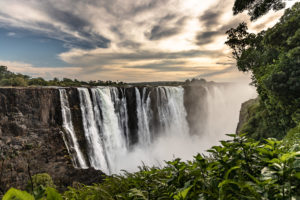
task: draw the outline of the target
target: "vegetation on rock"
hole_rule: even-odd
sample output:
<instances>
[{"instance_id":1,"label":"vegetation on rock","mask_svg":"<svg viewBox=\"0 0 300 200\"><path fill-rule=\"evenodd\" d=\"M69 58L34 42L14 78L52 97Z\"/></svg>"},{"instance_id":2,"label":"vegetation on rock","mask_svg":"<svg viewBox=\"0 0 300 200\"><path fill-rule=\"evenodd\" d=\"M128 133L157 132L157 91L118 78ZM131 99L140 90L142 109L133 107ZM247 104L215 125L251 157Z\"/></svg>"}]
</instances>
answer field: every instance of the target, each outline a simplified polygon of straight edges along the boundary
<instances>
[{"instance_id":1,"label":"vegetation on rock","mask_svg":"<svg viewBox=\"0 0 300 200\"><path fill-rule=\"evenodd\" d=\"M291 8L286 10L284 14L275 26L257 34L247 32L247 24L241 23L237 28L233 28L227 31L228 37L226 44L232 48L234 57L237 61L237 65L238 69L244 72L248 71L252 72L252 83L256 86L260 99L260 104L255 110L249 121L245 130L252 137L259 139L270 137L283 138L287 131L297 125L300 121L300 3L298 2Z\"/></svg>"}]
</instances>

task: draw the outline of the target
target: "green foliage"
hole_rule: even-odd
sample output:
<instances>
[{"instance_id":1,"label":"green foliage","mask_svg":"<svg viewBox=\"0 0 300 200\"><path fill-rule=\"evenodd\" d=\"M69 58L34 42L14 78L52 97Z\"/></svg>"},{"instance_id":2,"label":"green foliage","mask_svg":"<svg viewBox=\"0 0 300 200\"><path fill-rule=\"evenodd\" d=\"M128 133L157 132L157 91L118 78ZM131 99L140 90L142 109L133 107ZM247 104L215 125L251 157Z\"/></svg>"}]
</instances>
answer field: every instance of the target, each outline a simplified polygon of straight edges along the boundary
<instances>
[{"instance_id":1,"label":"green foliage","mask_svg":"<svg viewBox=\"0 0 300 200\"><path fill-rule=\"evenodd\" d=\"M33 175L31 179L32 179L33 188L35 189L36 188L41 187L41 186L46 188L47 187L54 187L55 189L55 186L52 179L50 175L46 173L43 173L39 174ZM27 184L26 189L28 191L30 191L31 185L30 179Z\"/></svg>"},{"instance_id":2,"label":"green foliage","mask_svg":"<svg viewBox=\"0 0 300 200\"><path fill-rule=\"evenodd\" d=\"M75 187L69 187L62 197L57 193L55 189L47 187L43 190L42 195L34 194L34 199L41 199L58 200L62 199L69 200L143 200L149 199L150 200L164 199L189 200L199 199L204 200L222 200L235 199L242 200L255 199L259 200L264 199L280 200L291 199L295 199L300 197L300 142L299 138L292 145L286 145L290 139L287 137L284 141L279 141L275 139L267 139L263 142L256 141L245 136L229 135L233 139L225 141L221 141L221 146L214 146L208 150L211 156L206 156L199 154L194 157L195 160L184 162L179 159L166 162L166 166L162 168L142 166L138 172L133 173L125 172L121 175L115 175L107 177L103 183L97 184L90 186L78 185ZM10 191L4 196L10 196L12 191Z\"/></svg>"},{"instance_id":3,"label":"green foliage","mask_svg":"<svg viewBox=\"0 0 300 200\"><path fill-rule=\"evenodd\" d=\"M285 136L283 141L285 146L292 148L293 147L299 144L300 142L300 124L299 122L298 126L295 127L288 131L287 135ZM300 151L300 147L299 149L296 150Z\"/></svg>"},{"instance_id":4,"label":"green foliage","mask_svg":"<svg viewBox=\"0 0 300 200\"><path fill-rule=\"evenodd\" d=\"M5 195L4 194L3 200L62 200L62 196L53 188L48 187L46 188L45 189L43 195L39 196L30 194L25 191L21 191L14 188L11 188L10 191L9 189Z\"/></svg>"},{"instance_id":5,"label":"green foliage","mask_svg":"<svg viewBox=\"0 0 300 200\"><path fill-rule=\"evenodd\" d=\"M245 132L255 138L262 138L271 137L282 138L288 130L296 126L300 121L300 46L300 3L295 3L294 7L287 9L278 23L273 27L265 31L255 34L247 32L247 25L244 23L240 24L237 28L233 28L227 31L228 37L226 44L232 48L234 57L237 61L237 66L239 70L252 72L252 77L253 83L257 88L260 99L260 104L256 112L249 121Z\"/></svg>"},{"instance_id":6,"label":"green foliage","mask_svg":"<svg viewBox=\"0 0 300 200\"><path fill-rule=\"evenodd\" d=\"M233 11L235 15L239 13L241 13L246 10L248 10L248 15L252 16L251 17L251 20L255 20L266 13L271 10L277 11L284 8L285 6L285 2L284 4L283 0L235 0Z\"/></svg>"},{"instance_id":7,"label":"green foliage","mask_svg":"<svg viewBox=\"0 0 300 200\"><path fill-rule=\"evenodd\" d=\"M8 190L7 193L3 196L2 200L34 200L34 197L25 191L21 191L14 188L12 188Z\"/></svg>"},{"instance_id":8,"label":"green foliage","mask_svg":"<svg viewBox=\"0 0 300 200\"><path fill-rule=\"evenodd\" d=\"M210 149L211 157L206 157L200 154L196 155L193 161L184 162L179 159L167 162L165 167L161 169L154 167L141 167L139 172L133 173L124 172L124 175L115 175L107 178L103 183L90 186L79 186L75 188L70 187L64 194L64 199L70 199L74 200L79 199L172 199L239 199L288 199L295 198L300 195L300 191L296 189L300 187L300 152L292 148L285 147L283 141L278 141L274 139L268 139L263 143L248 139L244 136L229 135L234 139L221 142L222 146L215 146Z\"/></svg>"}]
</instances>

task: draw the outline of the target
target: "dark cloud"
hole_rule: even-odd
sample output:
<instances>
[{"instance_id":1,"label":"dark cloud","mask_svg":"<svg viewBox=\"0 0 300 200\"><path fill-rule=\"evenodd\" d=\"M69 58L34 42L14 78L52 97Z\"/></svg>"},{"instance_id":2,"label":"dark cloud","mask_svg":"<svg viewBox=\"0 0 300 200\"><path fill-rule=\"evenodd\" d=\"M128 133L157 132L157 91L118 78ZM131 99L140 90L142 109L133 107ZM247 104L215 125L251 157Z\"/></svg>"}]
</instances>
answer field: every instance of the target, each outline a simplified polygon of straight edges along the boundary
<instances>
[{"instance_id":1,"label":"dark cloud","mask_svg":"<svg viewBox=\"0 0 300 200\"><path fill-rule=\"evenodd\" d=\"M150 10L154 8L158 7L162 4L166 3L169 0L152 0L148 2L145 1L144 4L135 6L132 8L130 12L134 15L138 14L145 11Z\"/></svg>"},{"instance_id":2,"label":"dark cloud","mask_svg":"<svg viewBox=\"0 0 300 200\"><path fill-rule=\"evenodd\" d=\"M198 33L196 37L197 43L197 45L201 45L208 44L212 42L213 42L214 38L217 36L224 34L224 33L219 30L217 31L210 31L202 32Z\"/></svg>"},{"instance_id":3,"label":"dark cloud","mask_svg":"<svg viewBox=\"0 0 300 200\"><path fill-rule=\"evenodd\" d=\"M76 31L81 30L91 25L88 21L76 15L71 12L58 9L57 9L54 7L47 5L47 7L45 10L51 18L55 19L55 20L60 22L66 25L70 30L74 30Z\"/></svg>"},{"instance_id":4,"label":"dark cloud","mask_svg":"<svg viewBox=\"0 0 300 200\"><path fill-rule=\"evenodd\" d=\"M215 11L212 9L208 9L210 10L206 10L202 16L200 16L199 21L203 23L205 27L209 27L214 26L219 24L219 19L222 14L224 13L216 11Z\"/></svg>"},{"instance_id":5,"label":"dark cloud","mask_svg":"<svg viewBox=\"0 0 300 200\"><path fill-rule=\"evenodd\" d=\"M231 19L231 21L227 22L224 25L224 21L222 20L222 16L226 10L224 10L224 6L225 6L232 1L229 0L220 0L213 6L212 6L205 11L204 12L199 18L200 23L203 24L201 31L197 33L196 40L196 44L200 46L208 44L214 42L215 38L219 36L225 35L226 31L232 27L235 27L242 20L238 19Z\"/></svg>"},{"instance_id":6,"label":"dark cloud","mask_svg":"<svg viewBox=\"0 0 300 200\"><path fill-rule=\"evenodd\" d=\"M89 5L104 8L106 12L111 14L121 19L129 19L136 16L137 15L145 12L150 11L163 5L166 5L169 0L145 0L137 2L136 0L136 3L129 6L126 6L126 0L124 4L122 4L121 5L119 1L111 0L86 0Z\"/></svg>"},{"instance_id":7,"label":"dark cloud","mask_svg":"<svg viewBox=\"0 0 300 200\"><path fill-rule=\"evenodd\" d=\"M92 28L92 24L85 19L80 16L82 15L77 15L69 11L63 10L60 9L55 7L49 3L45 3L44 6L44 11L52 18L56 21L62 23L71 31L77 32L80 37L74 37L74 35L66 35L65 33L63 37L62 35L63 40L67 43L64 45L71 48L75 47L85 49L103 48L107 48L110 44L110 40L106 38L105 37L95 33L93 33ZM59 30L51 29L57 32L61 31Z\"/></svg>"},{"instance_id":8,"label":"dark cloud","mask_svg":"<svg viewBox=\"0 0 300 200\"><path fill-rule=\"evenodd\" d=\"M129 40L124 40L126 41L123 41L119 43L118 44L119 47L123 47L131 49L138 49L142 44Z\"/></svg>"},{"instance_id":9,"label":"dark cloud","mask_svg":"<svg viewBox=\"0 0 300 200\"><path fill-rule=\"evenodd\" d=\"M170 28L157 25L151 29L151 30L149 34L145 34L148 38L150 40L157 40L168 37L178 34L180 32L180 28L178 27L174 27Z\"/></svg>"},{"instance_id":10,"label":"dark cloud","mask_svg":"<svg viewBox=\"0 0 300 200\"><path fill-rule=\"evenodd\" d=\"M218 25L216 24L222 24L219 22L214 22L215 24L215 26L210 27L212 26L207 27L205 31L198 32L197 36L196 37L196 44L200 46L203 45L211 43L215 40L216 37L220 36L225 35L226 31L233 27L236 27L241 21L238 19L234 19L229 22L223 25L216 26ZM207 21L203 22L206 23Z\"/></svg>"},{"instance_id":11,"label":"dark cloud","mask_svg":"<svg viewBox=\"0 0 300 200\"><path fill-rule=\"evenodd\" d=\"M185 16L177 16L174 14L169 14L163 17L164 18L159 19L158 23L151 28L150 32L146 32L145 35L149 40L158 40L172 36L179 34L181 31L183 26L184 26L187 19L187 17Z\"/></svg>"}]
</instances>

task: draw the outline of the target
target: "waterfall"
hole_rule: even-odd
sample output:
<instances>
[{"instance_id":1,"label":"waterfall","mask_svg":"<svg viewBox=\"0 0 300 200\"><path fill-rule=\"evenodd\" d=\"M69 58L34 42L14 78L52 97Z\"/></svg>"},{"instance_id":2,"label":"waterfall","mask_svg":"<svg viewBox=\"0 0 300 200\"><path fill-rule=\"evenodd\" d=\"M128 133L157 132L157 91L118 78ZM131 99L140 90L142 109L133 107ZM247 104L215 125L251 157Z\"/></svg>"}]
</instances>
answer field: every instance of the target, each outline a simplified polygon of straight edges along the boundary
<instances>
[{"instance_id":1,"label":"waterfall","mask_svg":"<svg viewBox=\"0 0 300 200\"><path fill-rule=\"evenodd\" d=\"M193 87L193 91L186 89L190 92L185 94L185 89L180 86L134 87L95 87L90 89L84 88L78 88L82 116L83 132L87 145L86 151L88 155L90 167L101 170L107 174L119 173L123 169L131 171L135 171L142 161L148 165L162 165L164 160L169 160L178 157L185 159L190 159L198 152L202 153L213 145L217 145L218 141L225 138L225 134L234 132L238 121L239 111L241 103L255 96L249 86L236 86L228 84L206 84ZM73 157L74 166L85 168L84 160L74 133L71 116L65 90L60 90L61 97L64 126L68 134L65 140L68 149L71 155L77 155ZM193 104L187 104L186 97L192 98ZM190 126L193 125L193 135L190 134ZM190 106L187 111L185 106Z\"/></svg>"},{"instance_id":2,"label":"waterfall","mask_svg":"<svg viewBox=\"0 0 300 200\"><path fill-rule=\"evenodd\" d=\"M165 133L170 134L187 135L188 132L189 134L189 129L188 124L186 119L187 115L184 105L184 89L181 87L158 87L157 90L159 91L158 94L158 102L160 102L160 106L158 108L158 113L160 122L162 127L162 131Z\"/></svg>"},{"instance_id":3,"label":"waterfall","mask_svg":"<svg viewBox=\"0 0 300 200\"><path fill-rule=\"evenodd\" d=\"M127 102L125 94L125 89L122 89L122 87L119 91L118 88L114 87L112 87L110 88L111 92L112 100L114 103L115 110L118 120L121 133L121 135L126 137L126 147L129 148L129 136L128 119Z\"/></svg>"},{"instance_id":4,"label":"waterfall","mask_svg":"<svg viewBox=\"0 0 300 200\"><path fill-rule=\"evenodd\" d=\"M91 166L92 167L96 169L99 169L109 174L110 172L109 166L108 166L105 153L104 146L99 133L96 123L94 113L93 106L88 89L86 88L78 88L79 95L80 99L80 104L82 115L83 125L86 141L87 139L88 146L88 150L89 158ZM100 114L96 113L96 116Z\"/></svg>"},{"instance_id":5,"label":"waterfall","mask_svg":"<svg viewBox=\"0 0 300 200\"><path fill-rule=\"evenodd\" d=\"M118 158L118 156L121 156L125 154L127 150L126 147L126 137L123 135L119 125L119 121L114 107L114 103L112 99L111 91L109 87L100 87L96 88L92 88L92 95L94 100L95 108L101 109L103 117L95 116L96 120L98 124L101 128L101 133L103 137L103 142L107 158L108 164L114 172L114 164Z\"/></svg>"},{"instance_id":6,"label":"waterfall","mask_svg":"<svg viewBox=\"0 0 300 200\"><path fill-rule=\"evenodd\" d=\"M65 134L63 134L64 141L66 145L68 151L71 156L73 164L76 168L88 168L88 166L82 153L79 146L74 129L72 121L72 117L70 108L67 94L65 89L59 89L61 106L62 115L63 123L63 127L65 131Z\"/></svg>"},{"instance_id":7,"label":"waterfall","mask_svg":"<svg viewBox=\"0 0 300 200\"><path fill-rule=\"evenodd\" d=\"M137 107L138 128L138 130L139 144L147 146L150 145L151 141L151 135L149 127L150 113L150 94L146 95L146 89L144 86L142 96L140 93L138 88L135 88L136 99Z\"/></svg>"}]
</instances>

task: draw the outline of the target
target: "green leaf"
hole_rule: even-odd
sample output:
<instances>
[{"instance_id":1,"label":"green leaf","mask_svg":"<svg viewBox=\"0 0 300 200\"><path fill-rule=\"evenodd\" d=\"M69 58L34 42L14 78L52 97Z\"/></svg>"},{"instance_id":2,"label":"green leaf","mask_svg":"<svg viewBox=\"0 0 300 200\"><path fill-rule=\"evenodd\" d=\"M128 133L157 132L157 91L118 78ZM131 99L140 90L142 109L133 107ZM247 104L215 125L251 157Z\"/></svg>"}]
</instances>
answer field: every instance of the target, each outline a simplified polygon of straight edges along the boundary
<instances>
[{"instance_id":1,"label":"green leaf","mask_svg":"<svg viewBox=\"0 0 300 200\"><path fill-rule=\"evenodd\" d=\"M174 196L174 199L178 200L185 199L188 193L193 186L188 186L190 187L186 188L178 193L178 194Z\"/></svg>"},{"instance_id":2,"label":"green leaf","mask_svg":"<svg viewBox=\"0 0 300 200\"><path fill-rule=\"evenodd\" d=\"M299 179L300 179L300 172L297 172L297 174L296 172L294 176Z\"/></svg>"},{"instance_id":3,"label":"green leaf","mask_svg":"<svg viewBox=\"0 0 300 200\"><path fill-rule=\"evenodd\" d=\"M230 174L233 170L238 169L241 167L239 166L235 166L231 168L225 173L225 174L224 178L227 179L228 179L229 174Z\"/></svg>"},{"instance_id":4,"label":"green leaf","mask_svg":"<svg viewBox=\"0 0 300 200\"><path fill-rule=\"evenodd\" d=\"M130 190L129 197L138 197L138 199L147 200L146 196L144 195L142 191L136 188L134 188Z\"/></svg>"},{"instance_id":5,"label":"green leaf","mask_svg":"<svg viewBox=\"0 0 300 200\"><path fill-rule=\"evenodd\" d=\"M14 188L10 188L12 189L9 189L5 195L4 195L2 200L34 200L34 197L25 191L18 190Z\"/></svg>"},{"instance_id":6,"label":"green leaf","mask_svg":"<svg viewBox=\"0 0 300 200\"><path fill-rule=\"evenodd\" d=\"M292 152L284 154L280 157L280 160L284 162L289 160L290 159L295 157L299 155L300 155L300 151L298 152Z\"/></svg>"},{"instance_id":7,"label":"green leaf","mask_svg":"<svg viewBox=\"0 0 300 200\"><path fill-rule=\"evenodd\" d=\"M45 193L47 197L47 200L62 200L62 196L56 191L56 189L49 187L47 187Z\"/></svg>"}]
</instances>

